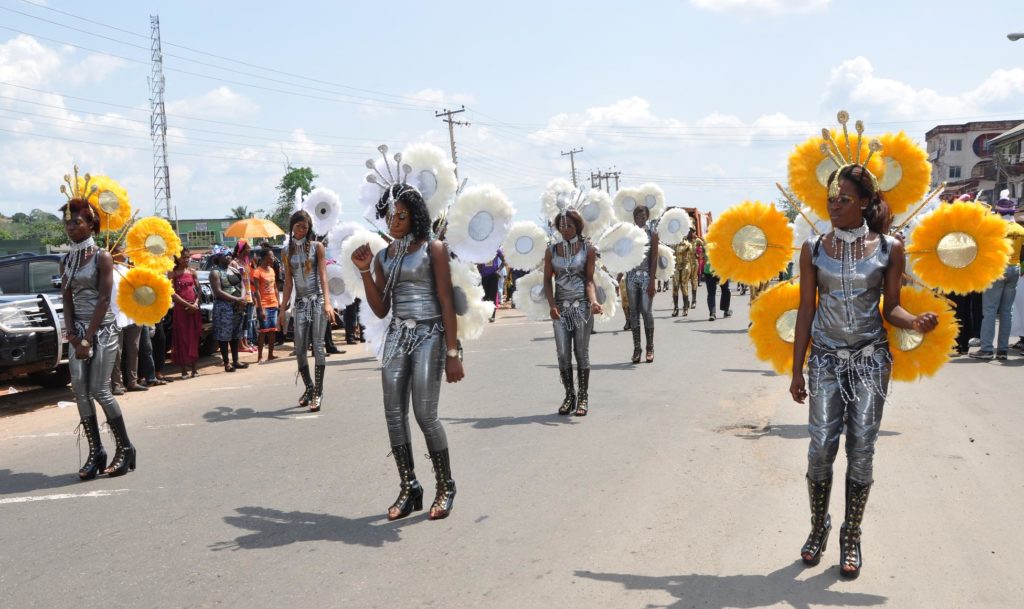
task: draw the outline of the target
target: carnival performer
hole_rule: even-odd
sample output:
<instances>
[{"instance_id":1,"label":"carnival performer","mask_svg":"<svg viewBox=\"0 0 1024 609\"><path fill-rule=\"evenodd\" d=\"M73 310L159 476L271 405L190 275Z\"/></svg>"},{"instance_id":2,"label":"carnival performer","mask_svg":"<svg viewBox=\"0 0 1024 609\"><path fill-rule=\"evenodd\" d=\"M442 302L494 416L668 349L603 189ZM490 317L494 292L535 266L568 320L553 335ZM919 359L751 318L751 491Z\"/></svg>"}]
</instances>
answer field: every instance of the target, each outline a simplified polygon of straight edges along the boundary
<instances>
[{"instance_id":1,"label":"carnival performer","mask_svg":"<svg viewBox=\"0 0 1024 609\"><path fill-rule=\"evenodd\" d=\"M299 371L306 389L297 403L301 406L308 406L311 413L319 411L322 405L323 385L326 362L324 340L327 324L336 316L329 297L326 264L326 253L323 243L315 241L311 232L312 219L306 211L300 210L292 214L289 221L289 237L285 255L286 263L284 267L285 279L283 297L283 310L287 313L291 305L291 294L295 291L294 334L294 348ZM312 342L315 365L315 382L310 376L307 353Z\"/></svg>"},{"instance_id":2,"label":"carnival performer","mask_svg":"<svg viewBox=\"0 0 1024 609\"><path fill-rule=\"evenodd\" d=\"M807 482L812 516L812 529L800 553L805 564L818 565L832 526L828 508L833 476L832 468L845 424L847 463L845 498L845 521L840 531L841 575L855 579L862 568L861 525L873 478L872 469L875 447L892 370L892 359L882 317L894 327L926 333L937 327L936 313L911 314L900 306L900 293L905 263L903 243L885 234L889 218L888 206L882 199L876 178L860 163L846 163L828 177L828 210L833 230L826 235L812 237L803 244L800 256L800 300L795 333L791 396L800 405L809 397L809 431L811 439L808 454ZM809 346L811 355L807 361L809 383L805 383L803 367Z\"/></svg>"},{"instance_id":3,"label":"carnival performer","mask_svg":"<svg viewBox=\"0 0 1024 609\"><path fill-rule=\"evenodd\" d=\"M648 234L649 241L644 259L640 264L628 272L625 279L631 315L629 322L632 331L634 350L631 363L639 363L641 358L640 320L642 317L646 341L646 363L654 362L653 338L654 334L653 301L655 294L655 279L659 241L658 233L650 225L650 210L645 206L637 205L632 211L634 223Z\"/></svg>"},{"instance_id":4,"label":"carnival performer","mask_svg":"<svg viewBox=\"0 0 1024 609\"><path fill-rule=\"evenodd\" d=\"M89 202L76 196L61 207L66 233L71 242L70 251L61 261L62 290L64 323L72 349L69 360L72 387L89 447L88 459L78 472L81 480L93 479L101 472L113 477L125 474L136 467L137 451L129 439L121 410L110 389L111 373L117 362L118 340L118 327L110 307L113 284L113 261L109 251L98 247L93 236L100 231L100 217ZM114 457L107 467L107 454L101 443L95 403L99 401L116 442Z\"/></svg>"},{"instance_id":5,"label":"carnival performer","mask_svg":"<svg viewBox=\"0 0 1024 609\"><path fill-rule=\"evenodd\" d=\"M696 261L696 237L695 229L691 228L686 238L675 247L675 267L672 280L673 306L672 317L679 316L679 293L682 292L683 304L682 315L687 317L690 306L690 292L691 286L694 296L696 292L696 275L695 271Z\"/></svg>"},{"instance_id":6,"label":"carnival performer","mask_svg":"<svg viewBox=\"0 0 1024 609\"><path fill-rule=\"evenodd\" d=\"M396 520L422 508L424 491L415 476L409 421L409 403L411 399L414 416L425 438L437 481L436 496L429 513L429 519L443 519L452 512L456 488L452 478L447 437L437 413L442 372L450 383L461 381L464 373L457 346L457 321L448 252L443 242L431 238L431 218L423 198L416 188L400 182L386 187L376 207L376 217L386 219L392 243L374 255L368 244L361 245L352 253L352 261L362 274L367 303L375 314L382 319L391 313L392 319L385 338L382 365L383 398L389 438L401 481L401 492L388 510L387 519Z\"/></svg>"},{"instance_id":7,"label":"carnival performer","mask_svg":"<svg viewBox=\"0 0 1024 609\"><path fill-rule=\"evenodd\" d=\"M557 413L567 415L575 411L575 416L585 416L588 412L588 392L590 371L589 344L594 322L593 314L601 314L602 310L595 293L594 274L597 251L583 238L584 220L577 210L565 210L557 216L554 223L562 238L561 242L547 247L544 260L544 292L549 304L555 339L559 371L566 395ZM579 381L578 395L574 386L572 362L575 353ZM552 291L552 281L556 287Z\"/></svg>"}]
</instances>

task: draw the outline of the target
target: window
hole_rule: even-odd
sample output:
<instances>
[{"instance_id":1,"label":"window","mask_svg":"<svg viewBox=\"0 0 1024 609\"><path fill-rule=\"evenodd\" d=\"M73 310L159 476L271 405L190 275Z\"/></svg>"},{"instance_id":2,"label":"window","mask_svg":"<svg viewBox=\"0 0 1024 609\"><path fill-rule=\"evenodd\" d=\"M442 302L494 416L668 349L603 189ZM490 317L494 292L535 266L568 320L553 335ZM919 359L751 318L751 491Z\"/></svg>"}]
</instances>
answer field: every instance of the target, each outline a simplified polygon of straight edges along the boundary
<instances>
[{"instance_id":1,"label":"window","mask_svg":"<svg viewBox=\"0 0 1024 609\"><path fill-rule=\"evenodd\" d=\"M951 139L949 142L949 151L962 151L962 139Z\"/></svg>"},{"instance_id":2,"label":"window","mask_svg":"<svg viewBox=\"0 0 1024 609\"><path fill-rule=\"evenodd\" d=\"M212 231L205 230L201 231L197 231L186 233L186 239L190 247L203 246L210 246L215 242L216 234Z\"/></svg>"},{"instance_id":3,"label":"window","mask_svg":"<svg viewBox=\"0 0 1024 609\"><path fill-rule=\"evenodd\" d=\"M18 294L22 293L23 270L23 264L17 263L0 267L0 294Z\"/></svg>"},{"instance_id":4,"label":"window","mask_svg":"<svg viewBox=\"0 0 1024 609\"><path fill-rule=\"evenodd\" d=\"M49 259L29 263L29 292L33 294L44 293L58 293L60 288L54 287L51 280L53 276L59 275L59 263L57 260Z\"/></svg>"},{"instance_id":5,"label":"window","mask_svg":"<svg viewBox=\"0 0 1024 609\"><path fill-rule=\"evenodd\" d=\"M961 176L961 166L949 166L949 170L948 177L950 179L959 179Z\"/></svg>"}]
</instances>

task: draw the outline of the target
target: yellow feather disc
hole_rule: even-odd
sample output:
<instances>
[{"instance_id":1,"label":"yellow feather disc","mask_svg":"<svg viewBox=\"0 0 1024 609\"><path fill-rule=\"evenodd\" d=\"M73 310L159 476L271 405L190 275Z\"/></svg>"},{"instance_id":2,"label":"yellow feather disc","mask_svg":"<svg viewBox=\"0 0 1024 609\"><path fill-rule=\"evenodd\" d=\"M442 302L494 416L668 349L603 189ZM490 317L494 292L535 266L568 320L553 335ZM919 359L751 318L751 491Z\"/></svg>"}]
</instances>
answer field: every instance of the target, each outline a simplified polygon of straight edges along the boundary
<instances>
[{"instance_id":1,"label":"yellow feather disc","mask_svg":"<svg viewBox=\"0 0 1024 609\"><path fill-rule=\"evenodd\" d=\"M88 184L87 201L97 213L100 220L100 230L103 232L120 230L131 218L132 211L127 192L114 179L101 175L91 175ZM86 186L84 178L78 177L78 190L82 191Z\"/></svg>"},{"instance_id":2,"label":"yellow feather disc","mask_svg":"<svg viewBox=\"0 0 1024 609\"><path fill-rule=\"evenodd\" d=\"M982 205L972 202L958 202L942 206L922 218L910 235L911 247L906 251L912 261L912 271L927 285L946 292L965 293L983 291L1004 273L1009 257L1011 246L1005 238L1007 223Z\"/></svg>"},{"instance_id":3,"label":"yellow feather disc","mask_svg":"<svg viewBox=\"0 0 1024 609\"><path fill-rule=\"evenodd\" d=\"M931 177L931 165L926 151L916 144L903 131L895 134L887 133L879 138L883 147L881 155L885 164L884 176L879 179L879 185L884 194L884 199L893 215L902 214L913 204L921 200L927 192Z\"/></svg>"},{"instance_id":4,"label":"yellow feather disc","mask_svg":"<svg viewBox=\"0 0 1024 609\"><path fill-rule=\"evenodd\" d=\"M792 371L793 357L793 345L797 312L800 301L800 284L787 282L780 284L765 291L752 304L749 312L751 323L748 333L754 345L757 358L770 364L777 374L788 374Z\"/></svg>"},{"instance_id":5,"label":"yellow feather disc","mask_svg":"<svg viewBox=\"0 0 1024 609\"><path fill-rule=\"evenodd\" d=\"M729 209L713 222L706 237L707 251L710 262L720 277L750 284L756 284L774 277L787 266L792 254L793 232L785 216L774 206L755 201L748 201Z\"/></svg>"},{"instance_id":6,"label":"yellow feather disc","mask_svg":"<svg viewBox=\"0 0 1024 609\"><path fill-rule=\"evenodd\" d=\"M122 312L136 323L150 325L159 322L171 307L171 282L162 274L148 268L136 267L128 271L119 283L117 302Z\"/></svg>"},{"instance_id":7,"label":"yellow feather disc","mask_svg":"<svg viewBox=\"0 0 1024 609\"><path fill-rule=\"evenodd\" d=\"M815 136L798 145L789 158L788 167L789 185L798 198L812 208L817 215L823 218L828 218L827 203L827 182L829 175L837 169L836 164L820 150L824 140L821 136ZM884 178L885 166L880 154L874 154L868 164L869 171L880 181ZM870 152L868 146L871 138L865 134L861 139L860 159L862 164L867 159ZM841 131L832 130L832 137L845 157L846 153L846 141ZM850 145L853 157L851 162L856 160L856 149L857 137L855 133L850 135Z\"/></svg>"},{"instance_id":8,"label":"yellow feather disc","mask_svg":"<svg viewBox=\"0 0 1024 609\"><path fill-rule=\"evenodd\" d=\"M900 305L914 316L929 312L937 314L939 321L937 327L931 332L924 334L891 326L888 322L883 322L888 334L893 363L892 379L896 381L914 381L923 376L932 376L948 361L949 355L955 344L958 328L954 312L946 299L927 290L905 286L900 291Z\"/></svg>"},{"instance_id":9,"label":"yellow feather disc","mask_svg":"<svg viewBox=\"0 0 1024 609\"><path fill-rule=\"evenodd\" d=\"M166 220L154 216L141 219L134 224L128 231L126 239L126 254L136 266L147 267L162 272L169 272L173 267L173 258L181 254L182 246L179 238Z\"/></svg>"}]
</instances>

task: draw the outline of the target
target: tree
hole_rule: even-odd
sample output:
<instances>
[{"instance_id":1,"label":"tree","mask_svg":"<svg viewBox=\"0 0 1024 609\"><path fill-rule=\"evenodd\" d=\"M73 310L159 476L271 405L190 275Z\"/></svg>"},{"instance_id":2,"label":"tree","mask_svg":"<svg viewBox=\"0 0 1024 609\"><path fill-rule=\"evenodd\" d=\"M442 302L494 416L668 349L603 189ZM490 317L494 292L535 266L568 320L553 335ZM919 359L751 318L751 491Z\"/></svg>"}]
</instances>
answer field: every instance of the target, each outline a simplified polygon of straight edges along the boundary
<instances>
[{"instance_id":1,"label":"tree","mask_svg":"<svg viewBox=\"0 0 1024 609\"><path fill-rule=\"evenodd\" d=\"M18 212L13 215L11 219L13 223L24 223L28 221L28 215L22 212Z\"/></svg>"},{"instance_id":2,"label":"tree","mask_svg":"<svg viewBox=\"0 0 1024 609\"><path fill-rule=\"evenodd\" d=\"M248 210L247 206L236 206L229 211L229 219L245 219L254 217L254 213Z\"/></svg>"},{"instance_id":3,"label":"tree","mask_svg":"<svg viewBox=\"0 0 1024 609\"><path fill-rule=\"evenodd\" d=\"M294 197L296 190L301 190L303 196L308 195L314 188L313 181L318 177L310 167L295 167L288 165L286 172L276 188L278 195L277 203L275 209L268 217L280 227L287 230L289 219L294 209Z\"/></svg>"},{"instance_id":4,"label":"tree","mask_svg":"<svg viewBox=\"0 0 1024 609\"><path fill-rule=\"evenodd\" d=\"M784 196L776 201L776 207L782 211L791 224L799 214L799 210L789 201L797 201L796 195L787 187L784 188L789 197Z\"/></svg>"}]
</instances>

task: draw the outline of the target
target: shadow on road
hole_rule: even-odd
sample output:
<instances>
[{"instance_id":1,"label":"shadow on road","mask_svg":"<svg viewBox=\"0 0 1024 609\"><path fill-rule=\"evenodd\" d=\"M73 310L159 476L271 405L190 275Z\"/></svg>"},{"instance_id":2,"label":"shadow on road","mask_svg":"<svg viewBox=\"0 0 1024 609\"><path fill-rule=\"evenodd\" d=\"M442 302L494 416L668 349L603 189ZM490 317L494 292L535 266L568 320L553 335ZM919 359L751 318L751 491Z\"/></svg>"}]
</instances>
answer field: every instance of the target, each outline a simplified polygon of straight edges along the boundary
<instances>
[{"instance_id":1,"label":"shadow on road","mask_svg":"<svg viewBox=\"0 0 1024 609\"><path fill-rule=\"evenodd\" d=\"M534 415L519 417L470 418L445 418L441 420L455 424L467 424L476 429L492 429L501 427L538 424L545 426L555 426L575 423L575 416L563 416L556 413Z\"/></svg>"},{"instance_id":2,"label":"shadow on road","mask_svg":"<svg viewBox=\"0 0 1024 609\"><path fill-rule=\"evenodd\" d=\"M238 516L225 516L224 521L232 526L253 532L230 541L218 542L209 546L212 551L274 548L302 542L327 541L371 547L381 547L386 543L400 541L399 530L408 520L388 522L380 515L352 519L341 516L296 511L288 512L264 507L242 507L236 509ZM379 525L372 524L381 520L385 522Z\"/></svg>"},{"instance_id":3,"label":"shadow on road","mask_svg":"<svg viewBox=\"0 0 1024 609\"><path fill-rule=\"evenodd\" d=\"M737 608L750 609L786 603L796 609L806 609L823 606L866 607L886 604L887 597L867 593L832 590L828 587L839 580L838 572L834 567L803 580L795 579L807 569L798 561L766 575L732 575L720 576L695 574L663 577L579 571L574 572L577 577L620 584L628 590L661 590L674 596L679 601L667 606L677 608L698 606L713 609Z\"/></svg>"},{"instance_id":4,"label":"shadow on road","mask_svg":"<svg viewBox=\"0 0 1024 609\"><path fill-rule=\"evenodd\" d=\"M695 332L705 333L717 335L724 334L743 334L747 333L747 329L694 329Z\"/></svg>"},{"instance_id":5,"label":"shadow on road","mask_svg":"<svg viewBox=\"0 0 1024 609\"><path fill-rule=\"evenodd\" d=\"M9 469L0 469L0 495L15 494L65 487L81 484L76 471L54 476L34 472L30 473L14 473Z\"/></svg>"},{"instance_id":6,"label":"shadow on road","mask_svg":"<svg viewBox=\"0 0 1024 609\"><path fill-rule=\"evenodd\" d=\"M723 372L750 373L755 373L760 374L763 376L771 377L775 377L780 376L773 371L768 370L748 369L722 369Z\"/></svg>"},{"instance_id":7,"label":"shadow on road","mask_svg":"<svg viewBox=\"0 0 1024 609\"><path fill-rule=\"evenodd\" d=\"M739 438L749 440L756 440L766 437L776 437L793 440L807 440L809 437L806 424L785 424L781 425L771 424L767 425L743 424L716 427L715 431L721 433L730 433ZM877 436L899 436L900 432L880 430Z\"/></svg>"},{"instance_id":8,"label":"shadow on road","mask_svg":"<svg viewBox=\"0 0 1024 609\"><path fill-rule=\"evenodd\" d=\"M622 370L636 368L640 364L634 364L630 362L621 362L617 363L596 364L591 363L590 369L603 370ZM537 364L537 367L541 367L553 369L558 369L559 367L556 362L555 364Z\"/></svg>"},{"instance_id":9,"label":"shadow on road","mask_svg":"<svg viewBox=\"0 0 1024 609\"><path fill-rule=\"evenodd\" d=\"M221 406L203 414L203 419L211 423L252 419L277 419L281 420L293 418L293 415L302 414L306 414L307 410L298 406L294 406L272 411L258 411L248 407L242 408L234 408Z\"/></svg>"}]
</instances>

